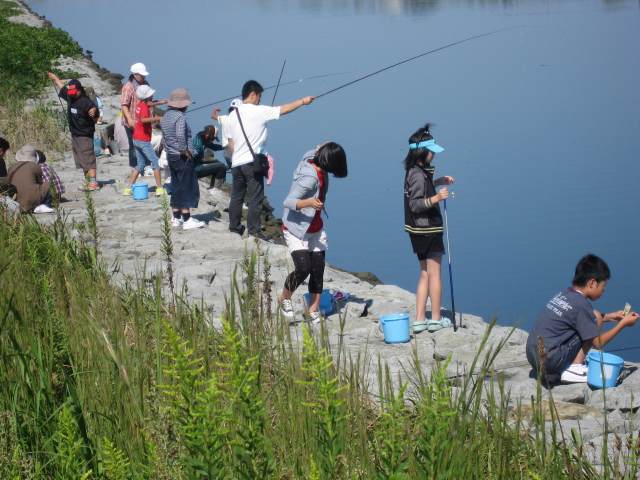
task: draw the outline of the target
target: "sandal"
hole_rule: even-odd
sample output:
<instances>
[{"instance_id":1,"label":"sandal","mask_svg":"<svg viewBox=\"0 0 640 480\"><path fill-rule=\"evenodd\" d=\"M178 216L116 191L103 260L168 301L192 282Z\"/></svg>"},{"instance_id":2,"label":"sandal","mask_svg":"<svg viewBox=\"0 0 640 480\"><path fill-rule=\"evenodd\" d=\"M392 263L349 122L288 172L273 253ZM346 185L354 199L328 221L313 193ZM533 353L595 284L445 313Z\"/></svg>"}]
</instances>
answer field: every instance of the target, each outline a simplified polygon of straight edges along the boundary
<instances>
[{"instance_id":1,"label":"sandal","mask_svg":"<svg viewBox=\"0 0 640 480\"><path fill-rule=\"evenodd\" d=\"M446 317L443 317L439 320L430 320L426 322L426 327L429 332L433 333L442 329L447 328L452 328L452 323L450 319Z\"/></svg>"},{"instance_id":2,"label":"sandal","mask_svg":"<svg viewBox=\"0 0 640 480\"><path fill-rule=\"evenodd\" d=\"M428 328L428 322L426 321L413 321L411 327L413 333L418 333L422 332Z\"/></svg>"}]
</instances>

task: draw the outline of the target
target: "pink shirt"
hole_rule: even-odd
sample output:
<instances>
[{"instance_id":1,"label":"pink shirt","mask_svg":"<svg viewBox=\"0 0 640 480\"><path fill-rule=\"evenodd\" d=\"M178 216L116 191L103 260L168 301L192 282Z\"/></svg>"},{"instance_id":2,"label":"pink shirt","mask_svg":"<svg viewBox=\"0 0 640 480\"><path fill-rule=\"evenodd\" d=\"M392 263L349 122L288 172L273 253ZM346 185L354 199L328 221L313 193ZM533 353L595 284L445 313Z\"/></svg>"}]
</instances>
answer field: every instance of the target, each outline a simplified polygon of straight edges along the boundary
<instances>
[{"instance_id":1,"label":"pink shirt","mask_svg":"<svg viewBox=\"0 0 640 480\"><path fill-rule=\"evenodd\" d=\"M123 86L121 92L121 106L127 106L132 117L135 123L136 117L136 108L138 103L138 99L135 93L135 87L132 81L128 81ZM125 127L134 128L135 124L130 126L124 113L122 117Z\"/></svg>"}]
</instances>

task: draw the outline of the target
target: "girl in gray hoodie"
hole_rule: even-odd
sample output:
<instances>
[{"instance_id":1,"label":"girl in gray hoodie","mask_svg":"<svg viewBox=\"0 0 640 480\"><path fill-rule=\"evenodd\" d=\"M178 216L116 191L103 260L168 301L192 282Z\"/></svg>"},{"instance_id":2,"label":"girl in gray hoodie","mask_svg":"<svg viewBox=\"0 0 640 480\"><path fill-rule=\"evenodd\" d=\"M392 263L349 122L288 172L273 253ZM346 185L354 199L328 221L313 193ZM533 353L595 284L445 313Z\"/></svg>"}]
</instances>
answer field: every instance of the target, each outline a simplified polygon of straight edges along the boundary
<instances>
[{"instance_id":1,"label":"girl in gray hoodie","mask_svg":"<svg viewBox=\"0 0 640 480\"><path fill-rule=\"evenodd\" d=\"M294 317L294 312L291 297L298 286L309 276L309 292L311 296L309 307L309 317L313 323L318 323L321 318L319 310L320 299L323 287L323 278L325 263L325 252L327 248L327 238L321 214L325 204L329 183L329 173L339 178L347 177L347 164L345 150L337 143L327 142L304 154L293 175L293 180L289 193L284 202L283 223L283 233L296 269L288 275L279 300L283 316L290 319Z\"/></svg>"}]
</instances>

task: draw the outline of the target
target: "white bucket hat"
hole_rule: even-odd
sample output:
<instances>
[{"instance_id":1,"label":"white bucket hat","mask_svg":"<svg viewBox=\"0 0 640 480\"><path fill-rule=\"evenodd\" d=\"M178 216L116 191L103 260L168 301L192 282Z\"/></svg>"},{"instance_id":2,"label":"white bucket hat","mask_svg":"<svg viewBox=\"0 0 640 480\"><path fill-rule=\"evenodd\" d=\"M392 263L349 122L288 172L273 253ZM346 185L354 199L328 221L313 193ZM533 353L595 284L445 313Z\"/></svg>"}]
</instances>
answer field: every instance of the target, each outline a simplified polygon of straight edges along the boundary
<instances>
[{"instance_id":1,"label":"white bucket hat","mask_svg":"<svg viewBox=\"0 0 640 480\"><path fill-rule=\"evenodd\" d=\"M147 77L149 74L146 67L143 63L134 63L130 68L130 72L133 74L138 74Z\"/></svg>"},{"instance_id":2,"label":"white bucket hat","mask_svg":"<svg viewBox=\"0 0 640 480\"><path fill-rule=\"evenodd\" d=\"M154 95L156 91L154 89L147 85L140 85L136 90L136 95L138 99L143 100L147 99L153 96Z\"/></svg>"}]
</instances>

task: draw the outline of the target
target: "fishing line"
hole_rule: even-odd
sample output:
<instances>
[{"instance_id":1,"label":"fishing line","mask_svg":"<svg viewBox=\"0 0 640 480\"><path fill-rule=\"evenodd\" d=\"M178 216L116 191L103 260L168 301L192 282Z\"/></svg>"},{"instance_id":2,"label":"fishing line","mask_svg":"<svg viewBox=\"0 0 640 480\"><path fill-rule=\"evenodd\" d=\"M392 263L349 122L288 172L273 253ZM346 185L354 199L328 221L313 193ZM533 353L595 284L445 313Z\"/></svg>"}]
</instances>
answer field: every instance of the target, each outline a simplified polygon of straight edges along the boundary
<instances>
[{"instance_id":1,"label":"fishing line","mask_svg":"<svg viewBox=\"0 0 640 480\"><path fill-rule=\"evenodd\" d=\"M330 77L335 76L345 75L352 72L334 72L336 73L331 73L311 76L307 77L301 77L297 79L281 83L280 86L286 86L306 81ZM219 100L206 104L199 106L199 107L187 110L187 114L209 107L223 103L235 99L240 96L236 93L235 95ZM275 84L264 88L264 91L268 91L273 89L278 86Z\"/></svg>"},{"instance_id":2,"label":"fishing line","mask_svg":"<svg viewBox=\"0 0 640 480\"><path fill-rule=\"evenodd\" d=\"M273 106L277 95L280 84L285 67L286 63L286 59L285 57L282 67L275 90L271 104L271 106Z\"/></svg>"},{"instance_id":3,"label":"fishing line","mask_svg":"<svg viewBox=\"0 0 640 480\"><path fill-rule=\"evenodd\" d=\"M68 126L68 121L66 113L66 111L63 105L54 81L51 78L51 82L55 92L60 104L62 111L64 120L63 124L63 128L66 130L67 128L71 129Z\"/></svg>"},{"instance_id":4,"label":"fishing line","mask_svg":"<svg viewBox=\"0 0 640 480\"><path fill-rule=\"evenodd\" d=\"M515 28L514 26L510 28L500 29L485 33L476 35L457 41L445 45L419 54L403 60L370 73L332 89L316 96L315 95L315 100L335 92L344 88L376 75L401 65L436 52L474 40Z\"/></svg>"}]
</instances>

